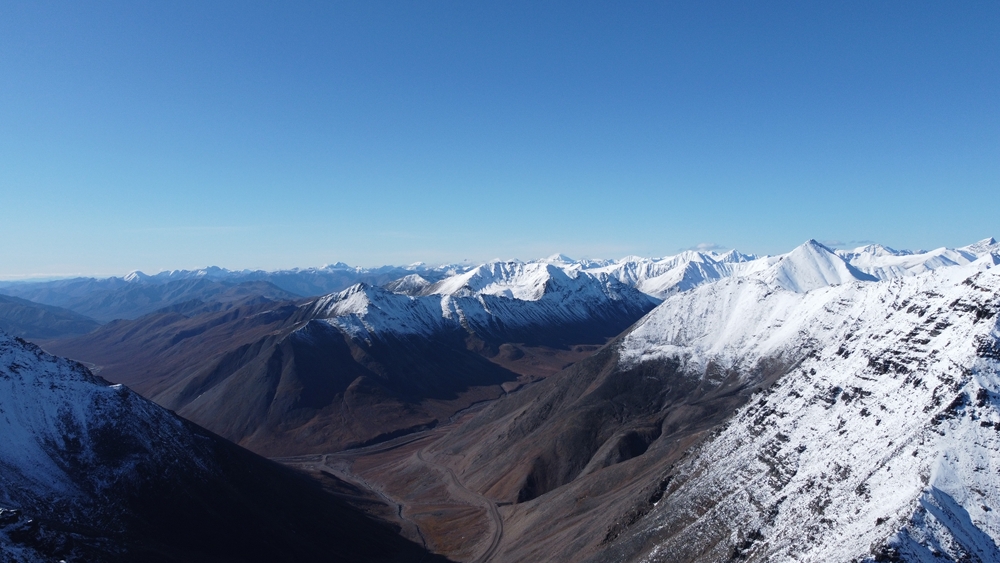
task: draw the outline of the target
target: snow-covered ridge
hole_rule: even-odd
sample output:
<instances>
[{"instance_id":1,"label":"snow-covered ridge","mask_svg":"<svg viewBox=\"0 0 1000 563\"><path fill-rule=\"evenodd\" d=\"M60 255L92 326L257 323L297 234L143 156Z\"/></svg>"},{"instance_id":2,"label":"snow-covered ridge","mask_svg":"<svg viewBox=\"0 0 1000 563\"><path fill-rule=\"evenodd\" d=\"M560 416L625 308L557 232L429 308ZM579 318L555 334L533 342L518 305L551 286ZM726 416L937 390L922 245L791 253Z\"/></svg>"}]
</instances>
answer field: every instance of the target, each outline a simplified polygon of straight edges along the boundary
<instances>
[{"instance_id":1,"label":"snow-covered ridge","mask_svg":"<svg viewBox=\"0 0 1000 563\"><path fill-rule=\"evenodd\" d=\"M45 513L50 507L38 504L40 499L56 497L62 499L91 498L134 477L137 463L154 463L158 455L171 455L190 448L191 434L178 418L120 385L112 385L94 376L81 364L47 354L34 345L0 332L0 444L0 465L3 477L0 489L0 507Z\"/></svg>"},{"instance_id":2,"label":"snow-covered ridge","mask_svg":"<svg viewBox=\"0 0 1000 563\"><path fill-rule=\"evenodd\" d=\"M852 253L836 252L811 239L785 255L758 257L733 251L722 254L687 251L675 256L658 259L631 257L617 261L575 261L561 254L533 262L494 261L433 282L414 272L385 285L384 289L363 283L314 301L311 315L324 319L355 338L367 340L379 334L428 336L443 330L461 329L482 333L506 329L556 327L562 325L597 321L610 316L639 316L661 300L734 278L760 287L761 292L781 290L802 294L826 287L879 282L879 277L865 272L848 261L852 257L870 265L875 258L921 257L928 254L907 254L880 247L867 247ZM925 271L959 265L953 261L923 260ZM962 250L967 265L978 257L969 251ZM995 256L983 250L983 257Z\"/></svg>"},{"instance_id":3,"label":"snow-covered ridge","mask_svg":"<svg viewBox=\"0 0 1000 563\"><path fill-rule=\"evenodd\" d=\"M416 335L429 336L439 331L451 328L456 324L442 313L441 305L433 299L415 297L363 284L358 284L340 292L322 297L310 305L311 310L310 317L324 319L330 324L340 329L353 338L368 341L380 334L389 334L405 336Z\"/></svg>"},{"instance_id":4,"label":"snow-covered ridge","mask_svg":"<svg viewBox=\"0 0 1000 563\"><path fill-rule=\"evenodd\" d=\"M619 342L623 365L669 358L680 360L688 373L711 380L727 369L751 378L760 366L780 364L790 371L767 392L738 412L720 435L706 444L678 471L676 488L664 509L644 524L649 535L670 526L671 514L689 510L698 515L698 530L740 522L732 542L740 547L740 557L754 561L852 561L897 555L908 561L953 560L1000 561L1000 465L1000 272L998 256L988 249L967 263L878 282L857 280L797 292L781 286L773 274L730 278L667 298ZM647 555L647 561L667 561L683 541L697 541L693 526L689 535L677 534ZM713 503L703 502L709 490Z\"/></svg>"},{"instance_id":5,"label":"snow-covered ridge","mask_svg":"<svg viewBox=\"0 0 1000 563\"><path fill-rule=\"evenodd\" d=\"M710 361L738 369L750 367L761 358L786 355L814 347L818 343L841 340L861 326L891 328L885 305L895 293L903 290L932 292L949 288L956 296L963 293L962 281L979 272L997 275L997 257L989 254L966 265L915 276L874 283L869 280L836 280L844 283L820 285L809 292L783 287L781 276L787 273L784 260L776 262L772 268L753 276L735 277L710 284L670 297L650 313L623 339L621 346L623 362L631 362L679 355L700 371Z\"/></svg>"},{"instance_id":6,"label":"snow-covered ridge","mask_svg":"<svg viewBox=\"0 0 1000 563\"><path fill-rule=\"evenodd\" d=\"M770 266L765 270L760 271L760 277L770 285L801 293L824 287L860 281L878 281L874 276L863 273L825 246L811 239L789 253L772 259L764 259Z\"/></svg>"},{"instance_id":7,"label":"snow-covered ridge","mask_svg":"<svg viewBox=\"0 0 1000 563\"><path fill-rule=\"evenodd\" d=\"M138 270L133 271L122 277L124 281L134 283L163 283L180 280L203 279L218 281L243 282L247 281L268 280L275 278L319 278L331 276L376 276L380 277L396 275L403 276L413 273L435 280L467 271L473 266L465 264L447 264L436 266L430 266L422 262L418 262L404 266L358 267L339 262L318 267L298 268L271 271L250 269L234 270L213 266L194 270L176 270L162 271L155 274L146 274Z\"/></svg>"},{"instance_id":8,"label":"snow-covered ridge","mask_svg":"<svg viewBox=\"0 0 1000 563\"><path fill-rule=\"evenodd\" d=\"M528 301L536 301L544 295L547 284L554 283L567 283L579 275L580 269L578 264L570 262L562 262L557 265L546 262L536 262L528 263L512 261L494 261L475 268L465 273L446 278L424 290L426 294L448 295L456 297L465 297L481 295L493 295Z\"/></svg>"},{"instance_id":9,"label":"snow-covered ridge","mask_svg":"<svg viewBox=\"0 0 1000 563\"><path fill-rule=\"evenodd\" d=\"M485 274L518 271L520 264L507 263L480 268L468 275L460 276L452 287L429 286L419 295L409 295L363 284L353 286L344 291L322 297L310 303L308 317L322 319L354 338L367 341L382 335L429 337L442 331L463 330L485 336L530 329L551 329L568 325L637 319L657 303L654 299L607 276L570 276L558 269L530 266L525 274L529 281L518 286L508 278L506 286Z\"/></svg>"},{"instance_id":10,"label":"snow-covered ridge","mask_svg":"<svg viewBox=\"0 0 1000 563\"><path fill-rule=\"evenodd\" d=\"M151 275L136 270L122 277L103 280L111 288L117 284L155 284L198 279L236 283L255 281L268 281L287 291L303 296L324 294L344 289L356 283L385 286L391 290L412 295L424 293L453 294L464 288L470 294L506 295L522 299L536 298L538 285L532 281L558 270L570 277L583 273L599 276L605 274L658 299L731 276L751 275L765 270L783 257L758 256L731 250L722 253L690 251L659 258L628 256L617 260L603 259L575 260L561 253L528 262L495 260L482 265L452 264L432 266L419 262L405 266L355 267L339 262L316 268L297 268L273 271L255 270L230 270L214 266L195 270L170 270ZM1000 245L992 237L973 244L954 249L944 248L928 251L895 250L885 246L873 244L850 250L838 250L834 253L862 273L885 279L918 274L944 267L967 264L986 254L1000 253Z\"/></svg>"},{"instance_id":11,"label":"snow-covered ridge","mask_svg":"<svg viewBox=\"0 0 1000 563\"><path fill-rule=\"evenodd\" d=\"M876 243L851 250L838 250L838 254L858 269L882 280L921 274L941 268L968 264L986 255L1000 253L1000 245L991 237L969 245L955 249L945 248L916 252L905 250L896 250Z\"/></svg>"}]
</instances>

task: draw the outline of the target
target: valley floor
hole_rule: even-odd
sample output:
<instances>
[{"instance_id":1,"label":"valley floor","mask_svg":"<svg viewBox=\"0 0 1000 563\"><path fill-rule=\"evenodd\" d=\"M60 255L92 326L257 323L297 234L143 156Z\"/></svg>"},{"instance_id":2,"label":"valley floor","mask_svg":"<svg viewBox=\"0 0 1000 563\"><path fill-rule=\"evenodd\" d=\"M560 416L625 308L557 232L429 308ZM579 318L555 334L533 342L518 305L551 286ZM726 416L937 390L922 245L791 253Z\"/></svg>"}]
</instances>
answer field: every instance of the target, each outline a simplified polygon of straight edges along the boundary
<instances>
[{"instance_id":1,"label":"valley floor","mask_svg":"<svg viewBox=\"0 0 1000 563\"><path fill-rule=\"evenodd\" d=\"M374 516L387 520L399 526L404 537L452 560L485 563L495 554L503 537L503 507L491 499L465 486L452 468L438 461L429 449L449 432L476 414L486 403L481 403L466 410L447 424L362 448L322 454L280 458L274 460L306 472L321 482L327 474L352 484L369 495L348 499Z\"/></svg>"}]
</instances>

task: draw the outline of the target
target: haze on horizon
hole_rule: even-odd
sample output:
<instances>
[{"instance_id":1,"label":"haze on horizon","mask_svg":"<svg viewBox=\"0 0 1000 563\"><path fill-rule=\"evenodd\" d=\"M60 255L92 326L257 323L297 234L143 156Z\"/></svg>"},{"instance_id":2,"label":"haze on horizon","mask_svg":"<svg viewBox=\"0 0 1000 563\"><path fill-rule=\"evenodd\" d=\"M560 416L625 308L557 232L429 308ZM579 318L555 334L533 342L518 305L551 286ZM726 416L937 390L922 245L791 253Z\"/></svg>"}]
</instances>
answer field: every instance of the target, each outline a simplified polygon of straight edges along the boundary
<instances>
[{"instance_id":1,"label":"haze on horizon","mask_svg":"<svg viewBox=\"0 0 1000 563\"><path fill-rule=\"evenodd\" d=\"M830 6L725 2L705 6L581 3L358 3L255 4L215 2L73 4L12 2L0 7L0 189L3 213L0 279L76 274L105 275L206 267L279 269L342 262L359 266L539 258L559 251L575 258L667 255L700 245L764 254L784 252L808 238L849 247L873 240L898 248L957 247L997 234L1000 188L1000 6L994 3L854 2Z\"/></svg>"}]
</instances>

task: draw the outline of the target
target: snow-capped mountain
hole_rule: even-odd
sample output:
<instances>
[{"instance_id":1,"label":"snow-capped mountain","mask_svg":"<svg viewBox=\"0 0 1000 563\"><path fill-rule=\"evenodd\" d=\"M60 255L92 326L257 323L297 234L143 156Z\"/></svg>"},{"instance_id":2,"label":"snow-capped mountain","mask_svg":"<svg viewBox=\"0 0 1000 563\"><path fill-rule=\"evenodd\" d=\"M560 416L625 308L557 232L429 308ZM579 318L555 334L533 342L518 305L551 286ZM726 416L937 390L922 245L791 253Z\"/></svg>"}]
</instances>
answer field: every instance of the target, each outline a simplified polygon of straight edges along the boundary
<instances>
[{"instance_id":1,"label":"snow-capped mountain","mask_svg":"<svg viewBox=\"0 0 1000 563\"><path fill-rule=\"evenodd\" d=\"M383 286L386 290L396 293L415 296L421 294L425 289L431 285L431 282L418 274L410 274L388 283Z\"/></svg>"},{"instance_id":2,"label":"snow-capped mountain","mask_svg":"<svg viewBox=\"0 0 1000 563\"><path fill-rule=\"evenodd\" d=\"M860 271L828 248L814 240L809 240L787 254L761 260L767 267L753 273L752 277L760 279L769 285L775 286L798 293L804 293L818 288L860 281L877 281L875 277Z\"/></svg>"},{"instance_id":3,"label":"snow-capped mountain","mask_svg":"<svg viewBox=\"0 0 1000 563\"><path fill-rule=\"evenodd\" d=\"M469 485L508 507L503 518L510 524L494 560L673 561L1000 561L999 480L996 461L1000 456L1000 256L987 249L966 263L884 280L865 273L823 245L810 240L786 255L749 260L747 270L667 296L661 304L597 354L523 391L501 399L430 449Z\"/></svg>"},{"instance_id":4,"label":"snow-capped mountain","mask_svg":"<svg viewBox=\"0 0 1000 563\"><path fill-rule=\"evenodd\" d=\"M290 299L322 295L340 291L358 283L381 285L412 275L435 281L465 271L468 267L447 265L435 267L418 264L402 267L357 268L338 263L324 267L273 271L249 270L232 271L214 266L197 270L176 270L150 275L135 271L122 277L65 279L40 282L0 282L0 293L51 306L61 307L103 322L119 319L134 319L160 309L195 300L210 302L231 302L234 296L240 298L252 295L274 299Z\"/></svg>"},{"instance_id":5,"label":"snow-capped mountain","mask_svg":"<svg viewBox=\"0 0 1000 563\"><path fill-rule=\"evenodd\" d=\"M39 282L0 282L0 292L47 305L62 307L101 321L123 318L135 318L158 309L193 299L211 300L235 285L243 285L272 299L282 289L289 298L325 295L338 292L358 283L384 287L391 291L408 295L452 294L460 290L470 293L524 298L540 289L531 276L548 276L554 268L573 278L581 274L598 278L609 277L657 299L732 276L752 275L766 269L782 257L760 257L731 250L724 253L687 251L661 258L627 257L617 260L576 260L561 254L527 262L498 260L483 265L455 264L432 266L420 262L404 266L354 267L339 263L318 267L271 271L255 270L230 270L213 266L196 270L172 270L150 275L135 270L124 276L99 279L85 278ZM1000 252L1000 245L990 237L962 248L915 252L894 250L880 245L871 245L848 251L838 249L837 254L859 271L882 279L917 274L938 268L968 263L985 254Z\"/></svg>"},{"instance_id":6,"label":"snow-capped mountain","mask_svg":"<svg viewBox=\"0 0 1000 563\"><path fill-rule=\"evenodd\" d=\"M46 354L36 346L0 332L0 561L23 563L58 561L187 561L422 560L427 553L285 469L222 440L119 385L110 385L79 364Z\"/></svg>"},{"instance_id":7,"label":"snow-capped mountain","mask_svg":"<svg viewBox=\"0 0 1000 563\"><path fill-rule=\"evenodd\" d=\"M203 279L231 283L242 283L254 281L266 281L292 293L303 296L313 296L341 290L357 283L366 283L372 285L382 285L407 276L415 275L424 279L436 281L466 271L471 265L453 264L432 266L419 262L405 266L353 267L340 262L319 267L269 271L259 270L230 270L214 266L195 270L172 270L150 275L135 270L122 278L129 283L161 284L173 281Z\"/></svg>"},{"instance_id":8,"label":"snow-capped mountain","mask_svg":"<svg viewBox=\"0 0 1000 563\"><path fill-rule=\"evenodd\" d=\"M987 254L1000 252L1000 244L994 237L988 237L977 242L958 249L960 251L971 253L977 256L982 256Z\"/></svg>"},{"instance_id":9,"label":"snow-capped mountain","mask_svg":"<svg viewBox=\"0 0 1000 563\"><path fill-rule=\"evenodd\" d=\"M270 455L291 455L355 445L405 430L433 425L475 402L504 392L503 386L520 376L494 360L505 343L567 350L576 345L598 345L621 332L655 306L658 301L608 276L594 276L549 265L497 262L448 279L454 285L412 296L361 283L341 291L313 299L278 302L257 299L247 304L214 304L180 310L164 310L135 320L113 322L84 337L53 345L62 353L103 366L102 375L132 385L161 404L239 444Z\"/></svg>"},{"instance_id":10,"label":"snow-capped mountain","mask_svg":"<svg viewBox=\"0 0 1000 563\"><path fill-rule=\"evenodd\" d=\"M583 271L578 264L556 265L544 262L497 262L489 263L422 288L416 295L360 284L343 291L317 299L312 306L311 317L325 319L355 338L366 340L386 335L429 337L444 330L460 330L476 334L483 338L510 341L535 338L548 332L588 330L586 326L606 328L609 323L623 328L652 308L658 301L604 273L598 274ZM407 284L423 285L409 276L405 279Z\"/></svg>"},{"instance_id":11,"label":"snow-capped mountain","mask_svg":"<svg viewBox=\"0 0 1000 563\"><path fill-rule=\"evenodd\" d=\"M686 251L677 255L654 259L631 256L615 261L595 262L583 265L586 272L597 274L604 273L647 294L660 299L675 293L688 290L699 285L742 273L750 273L761 266L753 263L759 258L754 255L746 255L733 250L722 254L707 252Z\"/></svg>"},{"instance_id":12,"label":"snow-capped mountain","mask_svg":"<svg viewBox=\"0 0 1000 563\"><path fill-rule=\"evenodd\" d=\"M312 305L309 316L326 320L353 338L364 341L381 336L395 335L408 336L417 335L430 336L453 325L443 311L439 300L410 296L363 284L358 284L343 291L319 298Z\"/></svg>"},{"instance_id":13,"label":"snow-capped mountain","mask_svg":"<svg viewBox=\"0 0 1000 563\"><path fill-rule=\"evenodd\" d=\"M992 253L1000 253L1000 244L991 237L958 249L940 248L929 251L896 250L879 244L871 244L851 250L840 250L836 252L852 265L864 272L883 280L899 277L917 275L940 268L967 264L979 258Z\"/></svg>"},{"instance_id":14,"label":"snow-capped mountain","mask_svg":"<svg viewBox=\"0 0 1000 563\"><path fill-rule=\"evenodd\" d=\"M787 374L728 421L721 432L671 473L671 489L625 543L601 557L606 560L713 561L730 556L753 561L844 561L900 557L904 560L1000 561L999 479L995 460L1000 459L1000 276L996 256L986 253L969 264L876 283L859 281L818 287L806 292L789 291L767 282L781 277L766 274L763 279L728 279L668 298L620 342L621 363L634 367L648 361L679 361L686 373L710 379L735 372L751 382L770 366L786 365ZM686 514L686 524L679 527L677 514Z\"/></svg>"}]
</instances>

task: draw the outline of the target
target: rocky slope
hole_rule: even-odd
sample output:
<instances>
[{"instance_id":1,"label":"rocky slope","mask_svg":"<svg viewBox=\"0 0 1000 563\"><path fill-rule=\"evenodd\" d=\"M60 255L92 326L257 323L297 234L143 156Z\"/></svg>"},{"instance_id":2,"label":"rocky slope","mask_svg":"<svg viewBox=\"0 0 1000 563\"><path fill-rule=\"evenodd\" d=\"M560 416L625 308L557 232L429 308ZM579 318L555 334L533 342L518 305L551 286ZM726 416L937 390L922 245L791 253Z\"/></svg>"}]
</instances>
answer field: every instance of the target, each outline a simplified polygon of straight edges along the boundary
<instances>
[{"instance_id":1,"label":"rocky slope","mask_svg":"<svg viewBox=\"0 0 1000 563\"><path fill-rule=\"evenodd\" d=\"M15 562L68 561L418 561L431 559L420 547L400 539L393 530L348 506L302 476L230 444L142 398L120 385L112 385L90 374L82 365L45 354L36 346L0 333L0 540L0 560Z\"/></svg>"},{"instance_id":2,"label":"rocky slope","mask_svg":"<svg viewBox=\"0 0 1000 563\"><path fill-rule=\"evenodd\" d=\"M997 314L1000 304L1000 257L988 254L963 267L942 270L903 281L842 285L800 294L776 291L766 285L736 281L705 289L713 296L690 294L654 312L620 344L624 366L672 358L690 373L708 373L712 364L751 378L759 366L779 361L794 368L735 414L715 436L664 476L665 488L647 516L599 560L716 561L729 557L762 561L843 561L873 559L992 561L999 559L1000 522L993 511L1000 499L995 459L1000 458L1000 371L1000 331Z\"/></svg>"}]
</instances>

